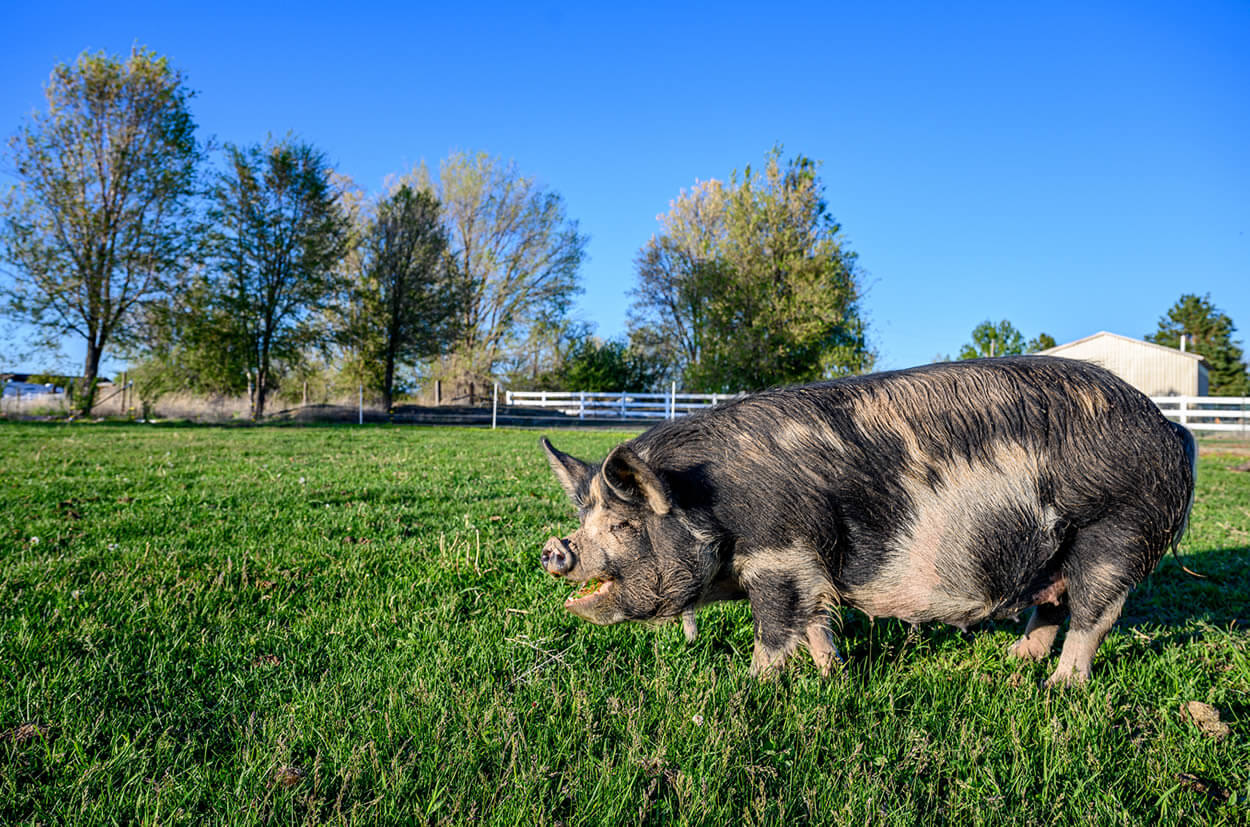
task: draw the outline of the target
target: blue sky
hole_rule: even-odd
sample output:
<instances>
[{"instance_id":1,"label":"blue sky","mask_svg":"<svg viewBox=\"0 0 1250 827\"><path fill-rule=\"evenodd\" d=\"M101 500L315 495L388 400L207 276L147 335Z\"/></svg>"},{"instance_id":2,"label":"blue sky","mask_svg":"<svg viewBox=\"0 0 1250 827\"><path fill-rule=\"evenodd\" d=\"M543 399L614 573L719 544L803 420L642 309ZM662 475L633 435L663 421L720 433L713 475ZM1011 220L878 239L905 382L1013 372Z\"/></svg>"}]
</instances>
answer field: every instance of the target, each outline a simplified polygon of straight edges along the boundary
<instances>
[{"instance_id":1,"label":"blue sky","mask_svg":"<svg viewBox=\"0 0 1250 827\"><path fill-rule=\"evenodd\" d=\"M979 320L1009 318L1028 338L1044 330L1063 343L1103 329L1140 338L1183 292L1206 293L1250 334L1250 2L990 3L634 4L267 4L226 1L212 4L12 3L0 39L0 132L10 135L41 99L50 67L90 49L123 54L136 42L168 56L199 93L192 106L203 134L241 144L292 131L326 151L337 166L370 192L423 159L433 164L453 150L483 151L515 159L521 170L561 193L590 241L577 313L606 337L624 333L635 254L679 190L761 160L773 143L820 160L830 206L866 273L864 308L882 368L902 367L957 352Z\"/></svg>"}]
</instances>

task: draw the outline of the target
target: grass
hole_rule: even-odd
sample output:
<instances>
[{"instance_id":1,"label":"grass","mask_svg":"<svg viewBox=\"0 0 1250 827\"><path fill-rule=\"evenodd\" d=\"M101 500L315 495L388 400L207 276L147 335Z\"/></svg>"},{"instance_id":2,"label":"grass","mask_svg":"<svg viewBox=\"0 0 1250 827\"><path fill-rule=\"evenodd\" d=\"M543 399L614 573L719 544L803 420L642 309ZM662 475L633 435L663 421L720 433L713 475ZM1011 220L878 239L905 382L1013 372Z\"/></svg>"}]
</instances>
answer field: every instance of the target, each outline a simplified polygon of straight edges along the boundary
<instances>
[{"instance_id":1,"label":"grass","mask_svg":"<svg viewBox=\"0 0 1250 827\"><path fill-rule=\"evenodd\" d=\"M234 428L0 423L0 822L226 824L329 822L543 824L666 823L1239 824L1250 823L1250 474L1230 470L1245 458L1206 456L1183 563L1207 577L1191 578L1171 556L1132 596L1083 691L1046 690L1038 686L1054 663L1020 665L1004 655L1020 626L993 624L970 636L937 625L917 630L847 612L840 640L846 668L827 681L804 659L773 683L748 678L752 625L744 603L703 609L698 641L687 647L677 625L591 627L560 609L568 589L542 574L536 560L544 540L575 522L530 432L407 428ZM1216 706L1232 734L1217 740L1180 715L1181 704L1195 700ZM602 457L623 433L556 434L561 449Z\"/></svg>"}]
</instances>

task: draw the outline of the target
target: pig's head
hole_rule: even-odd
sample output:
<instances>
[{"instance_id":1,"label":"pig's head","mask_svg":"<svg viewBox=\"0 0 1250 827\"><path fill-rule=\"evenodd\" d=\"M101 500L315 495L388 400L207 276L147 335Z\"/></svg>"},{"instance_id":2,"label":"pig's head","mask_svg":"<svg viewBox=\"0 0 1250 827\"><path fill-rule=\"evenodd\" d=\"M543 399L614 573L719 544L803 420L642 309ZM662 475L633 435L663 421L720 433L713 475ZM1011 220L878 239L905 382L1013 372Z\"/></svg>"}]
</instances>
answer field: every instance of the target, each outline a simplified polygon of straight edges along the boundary
<instances>
[{"instance_id":1,"label":"pig's head","mask_svg":"<svg viewBox=\"0 0 1250 827\"><path fill-rule=\"evenodd\" d=\"M579 511L580 525L569 537L549 539L541 553L542 566L551 575L583 585L579 592L565 601L565 609L586 620L603 625L629 620L656 620L678 616L683 610L692 607L715 576L719 565L715 543L674 505L668 484L627 444L618 445L598 467L557 450L544 438L541 443L556 478Z\"/></svg>"}]
</instances>

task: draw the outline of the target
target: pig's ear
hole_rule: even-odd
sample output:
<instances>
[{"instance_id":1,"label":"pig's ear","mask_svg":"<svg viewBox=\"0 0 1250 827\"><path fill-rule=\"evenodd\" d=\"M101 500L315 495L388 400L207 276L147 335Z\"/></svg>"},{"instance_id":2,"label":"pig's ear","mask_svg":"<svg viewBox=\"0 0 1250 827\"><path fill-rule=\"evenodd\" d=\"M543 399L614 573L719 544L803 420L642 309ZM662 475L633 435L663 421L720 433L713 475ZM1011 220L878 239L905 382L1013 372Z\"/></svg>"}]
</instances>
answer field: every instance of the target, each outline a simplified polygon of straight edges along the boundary
<instances>
[{"instance_id":1,"label":"pig's ear","mask_svg":"<svg viewBox=\"0 0 1250 827\"><path fill-rule=\"evenodd\" d=\"M603 479L615 495L628 502L645 501L655 513L662 515L668 513L671 507L671 498L667 487L649 466L628 445L620 444L610 453L603 463Z\"/></svg>"},{"instance_id":2,"label":"pig's ear","mask_svg":"<svg viewBox=\"0 0 1250 827\"><path fill-rule=\"evenodd\" d=\"M579 507L583 504L587 493L589 480L595 470L593 466L558 450L544 437L540 442L553 472L561 486L572 501Z\"/></svg>"}]
</instances>

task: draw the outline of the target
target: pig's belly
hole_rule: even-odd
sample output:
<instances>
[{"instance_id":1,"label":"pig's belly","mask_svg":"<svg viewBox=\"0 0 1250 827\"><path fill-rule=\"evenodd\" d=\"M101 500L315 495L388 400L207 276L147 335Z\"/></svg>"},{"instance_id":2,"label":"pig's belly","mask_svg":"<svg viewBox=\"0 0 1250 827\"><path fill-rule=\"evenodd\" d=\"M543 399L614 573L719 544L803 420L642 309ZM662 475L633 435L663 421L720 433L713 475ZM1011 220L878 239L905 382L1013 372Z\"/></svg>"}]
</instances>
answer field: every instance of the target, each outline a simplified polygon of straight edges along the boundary
<instances>
[{"instance_id":1,"label":"pig's belly","mask_svg":"<svg viewBox=\"0 0 1250 827\"><path fill-rule=\"evenodd\" d=\"M998 602L978 595L952 593L919 580L898 582L879 582L860 587L844 595L844 604L863 611L871 617L891 617L914 623L937 621L961 627L965 627L989 618L995 611Z\"/></svg>"},{"instance_id":2,"label":"pig's belly","mask_svg":"<svg viewBox=\"0 0 1250 827\"><path fill-rule=\"evenodd\" d=\"M997 463L962 468L949 472L941 484L931 489L910 480L911 512L905 523L890 530L860 526L851 532L849 555L859 558L856 569L874 571L870 579L841 591L844 602L873 616L893 617L912 622L939 621L963 627L996 616L1009 615L1029 605L1048 600L1044 592L1057 581L1059 538L1055 528L1060 519L1054 508L1038 501L1035 470L1028 470L1032 458L1003 449Z\"/></svg>"}]
</instances>

